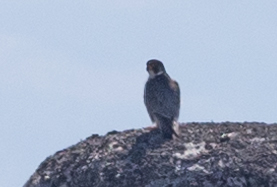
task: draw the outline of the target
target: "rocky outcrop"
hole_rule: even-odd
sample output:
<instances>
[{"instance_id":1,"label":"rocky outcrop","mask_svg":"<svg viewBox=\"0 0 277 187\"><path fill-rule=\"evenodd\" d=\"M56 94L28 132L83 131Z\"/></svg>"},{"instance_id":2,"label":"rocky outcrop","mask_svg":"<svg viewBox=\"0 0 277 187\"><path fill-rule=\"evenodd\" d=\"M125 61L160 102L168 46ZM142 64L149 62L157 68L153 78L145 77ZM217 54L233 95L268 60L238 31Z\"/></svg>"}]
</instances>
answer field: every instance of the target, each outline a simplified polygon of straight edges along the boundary
<instances>
[{"instance_id":1,"label":"rocky outcrop","mask_svg":"<svg viewBox=\"0 0 277 187\"><path fill-rule=\"evenodd\" d=\"M42 162L35 172L23 187L116 187L114 186L127 187L198 187L204 186L209 187L226 186L247 187L277 187L277 124L251 123L234 123L226 122L224 123L194 123L182 124L180 127L180 138L173 140L164 140L157 129L149 129L129 130L122 132L113 131L104 136L93 135L85 140L78 143L66 149L59 151Z\"/></svg>"}]
</instances>

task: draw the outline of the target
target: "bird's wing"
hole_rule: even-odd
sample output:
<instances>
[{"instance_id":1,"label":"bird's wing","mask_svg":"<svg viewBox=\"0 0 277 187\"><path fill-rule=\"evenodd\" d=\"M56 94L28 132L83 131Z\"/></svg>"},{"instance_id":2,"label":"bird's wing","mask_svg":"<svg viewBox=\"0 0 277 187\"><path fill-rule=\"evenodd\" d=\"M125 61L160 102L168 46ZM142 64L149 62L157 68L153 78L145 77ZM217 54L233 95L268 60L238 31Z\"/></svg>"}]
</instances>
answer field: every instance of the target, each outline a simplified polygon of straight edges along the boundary
<instances>
[{"instance_id":1,"label":"bird's wing","mask_svg":"<svg viewBox=\"0 0 277 187\"><path fill-rule=\"evenodd\" d=\"M180 90L179 86L177 82L173 80L170 80L169 83L169 89L164 89L161 91L157 91L156 93L155 102L151 102L154 104L151 106L153 109L153 113L156 113L168 118L178 119L180 106Z\"/></svg>"},{"instance_id":2,"label":"bird's wing","mask_svg":"<svg viewBox=\"0 0 277 187\"><path fill-rule=\"evenodd\" d=\"M179 115L180 107L181 100L180 99L181 96L180 89L178 82L174 80L172 80L170 86L172 89L174 93L174 97L173 102L172 100L174 107L175 105L174 110L174 118L178 119Z\"/></svg>"}]
</instances>

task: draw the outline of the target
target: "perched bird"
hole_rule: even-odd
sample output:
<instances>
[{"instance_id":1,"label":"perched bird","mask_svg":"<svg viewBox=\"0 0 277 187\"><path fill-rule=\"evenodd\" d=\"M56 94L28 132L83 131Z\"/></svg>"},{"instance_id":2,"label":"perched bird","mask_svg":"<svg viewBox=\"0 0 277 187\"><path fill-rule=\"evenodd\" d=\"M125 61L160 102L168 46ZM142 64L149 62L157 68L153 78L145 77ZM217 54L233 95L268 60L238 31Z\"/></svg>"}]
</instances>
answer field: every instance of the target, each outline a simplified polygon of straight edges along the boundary
<instances>
[{"instance_id":1,"label":"perched bird","mask_svg":"<svg viewBox=\"0 0 277 187\"><path fill-rule=\"evenodd\" d=\"M170 78L166 71L162 62L158 60L152 59L147 62L147 66L146 70L148 71L149 77L145 85L144 96L144 102L146 106L147 110L152 122L156 123L161 132L165 138L172 139L174 135L178 137L178 125L177 121L179 116L180 104L180 91L178 83Z\"/></svg>"}]
</instances>

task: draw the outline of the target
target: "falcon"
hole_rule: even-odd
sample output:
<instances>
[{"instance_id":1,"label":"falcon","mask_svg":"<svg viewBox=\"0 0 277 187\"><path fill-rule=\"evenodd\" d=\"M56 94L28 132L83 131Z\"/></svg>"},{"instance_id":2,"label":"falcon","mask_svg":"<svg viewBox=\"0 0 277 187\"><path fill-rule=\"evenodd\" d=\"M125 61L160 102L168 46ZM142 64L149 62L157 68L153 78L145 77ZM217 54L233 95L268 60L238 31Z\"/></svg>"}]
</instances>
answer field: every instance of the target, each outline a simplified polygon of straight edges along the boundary
<instances>
[{"instance_id":1,"label":"falcon","mask_svg":"<svg viewBox=\"0 0 277 187\"><path fill-rule=\"evenodd\" d=\"M180 104L180 89L178 84L175 80L171 79L169 75L167 74L164 66L162 62L156 59L152 59L147 62L147 66L146 70L149 72L149 77L145 85L144 94L144 102L151 120L154 123L156 123L162 134L164 138L168 139L172 139L174 136L178 137L178 125L177 121L179 116Z\"/></svg>"}]
</instances>

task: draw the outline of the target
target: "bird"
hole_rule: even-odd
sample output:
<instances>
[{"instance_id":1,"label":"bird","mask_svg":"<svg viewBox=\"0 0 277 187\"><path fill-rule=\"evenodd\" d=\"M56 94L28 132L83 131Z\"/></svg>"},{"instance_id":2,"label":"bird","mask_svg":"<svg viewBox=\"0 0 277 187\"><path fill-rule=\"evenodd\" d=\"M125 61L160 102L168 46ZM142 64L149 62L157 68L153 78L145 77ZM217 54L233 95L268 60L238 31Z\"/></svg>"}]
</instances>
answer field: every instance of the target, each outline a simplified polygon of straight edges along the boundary
<instances>
[{"instance_id":1,"label":"bird","mask_svg":"<svg viewBox=\"0 0 277 187\"><path fill-rule=\"evenodd\" d=\"M178 84L176 80L171 79L169 75L168 75L162 62L155 59L150 59L146 64L146 69L149 74L149 76L144 89L144 102L148 113L152 122L156 124L165 139L172 139L175 135L175 137L179 137L178 132L178 126L179 126L177 121L179 116L180 106L180 89Z\"/></svg>"}]
</instances>

